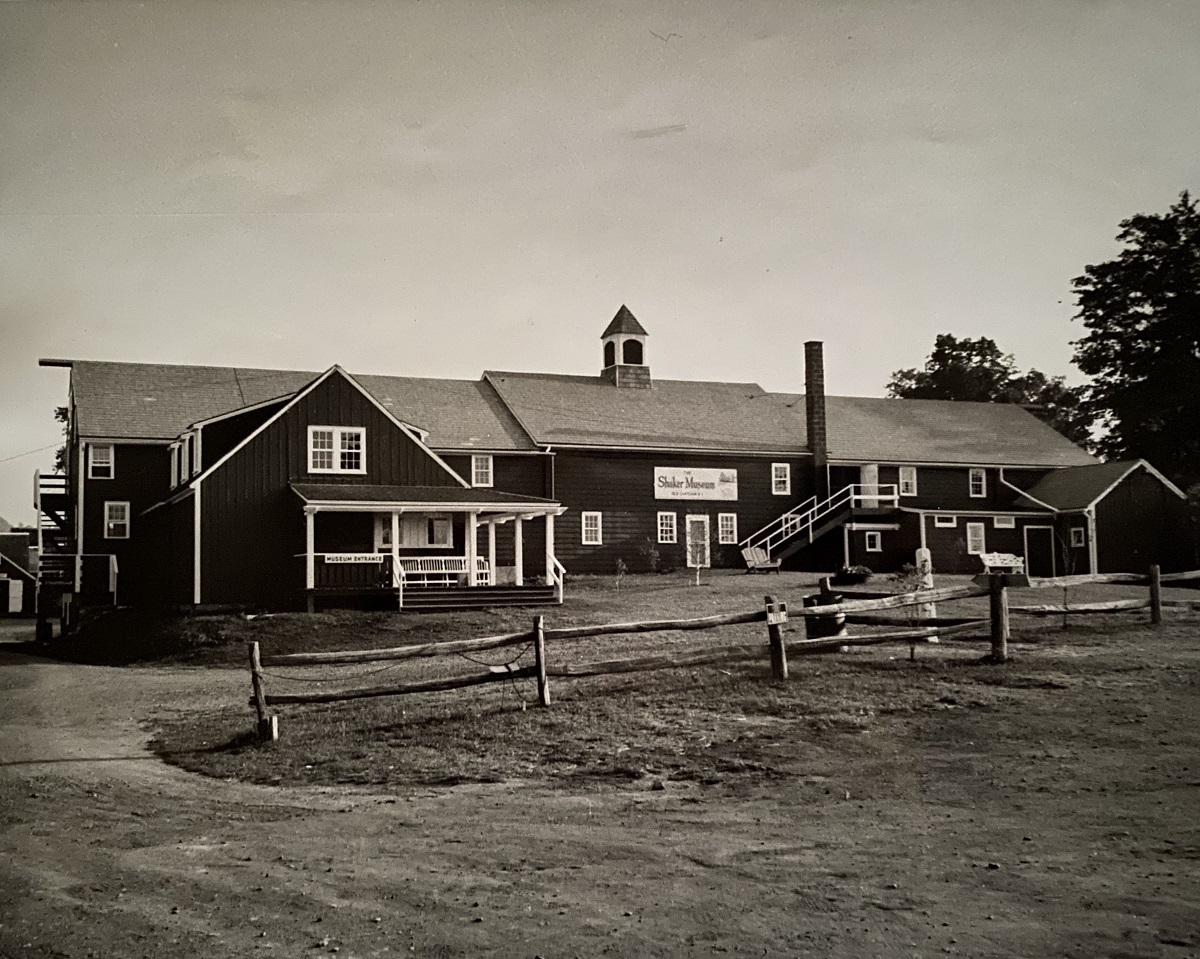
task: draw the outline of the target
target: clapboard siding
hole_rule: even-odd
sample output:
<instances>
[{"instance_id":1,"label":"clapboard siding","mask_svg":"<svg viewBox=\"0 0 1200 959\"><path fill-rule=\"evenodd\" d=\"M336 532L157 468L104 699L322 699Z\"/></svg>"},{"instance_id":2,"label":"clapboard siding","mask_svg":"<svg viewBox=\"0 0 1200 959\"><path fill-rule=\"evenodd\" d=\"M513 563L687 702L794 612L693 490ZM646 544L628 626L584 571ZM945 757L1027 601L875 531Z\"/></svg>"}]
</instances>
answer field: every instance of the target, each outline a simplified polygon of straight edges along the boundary
<instances>
[{"instance_id":1,"label":"clapboard siding","mask_svg":"<svg viewBox=\"0 0 1200 959\"><path fill-rule=\"evenodd\" d=\"M305 551L305 527L301 502L288 485L292 482L426 486L460 486L454 478L416 444L348 380L336 371L284 412L282 416L238 450L202 484L202 601L208 603L247 603L289 608L304 604L302 562L295 557ZM364 474L307 474L307 430L310 425L365 427Z\"/></svg>"},{"instance_id":2,"label":"clapboard siding","mask_svg":"<svg viewBox=\"0 0 1200 959\"><path fill-rule=\"evenodd\" d=\"M747 456L563 450L556 453L554 465L554 496L568 511L557 520L557 553L569 572L608 574L614 572L619 558L632 570L646 569L650 549L658 551L660 567L685 566L685 519L688 514L708 514L713 541L713 565L741 566L739 547L717 545L717 514L727 512L738 514L738 537L742 540L812 494L813 484L811 461L808 457L751 457ZM738 501L682 500L658 500L654 494L654 467L703 468L738 470ZM598 511L603 514L603 544L598 546L582 544L581 512ZM771 463L787 462L791 465L792 496L774 496L771 491ZM678 541L674 546L657 543L657 513L676 512Z\"/></svg>"}]
</instances>

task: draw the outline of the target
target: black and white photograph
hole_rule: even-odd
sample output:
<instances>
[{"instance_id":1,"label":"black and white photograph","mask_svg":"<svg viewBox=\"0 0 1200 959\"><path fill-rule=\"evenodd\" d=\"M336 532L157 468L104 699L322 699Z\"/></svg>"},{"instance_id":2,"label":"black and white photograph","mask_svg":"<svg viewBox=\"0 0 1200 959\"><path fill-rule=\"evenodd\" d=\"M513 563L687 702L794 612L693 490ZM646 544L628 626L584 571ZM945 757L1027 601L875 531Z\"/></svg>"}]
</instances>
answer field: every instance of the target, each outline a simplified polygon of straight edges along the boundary
<instances>
[{"instance_id":1,"label":"black and white photograph","mask_svg":"<svg viewBox=\"0 0 1200 959\"><path fill-rule=\"evenodd\" d=\"M1200 5L1193 0L597 0L0 0L0 959L787 957L1200 957Z\"/></svg>"}]
</instances>

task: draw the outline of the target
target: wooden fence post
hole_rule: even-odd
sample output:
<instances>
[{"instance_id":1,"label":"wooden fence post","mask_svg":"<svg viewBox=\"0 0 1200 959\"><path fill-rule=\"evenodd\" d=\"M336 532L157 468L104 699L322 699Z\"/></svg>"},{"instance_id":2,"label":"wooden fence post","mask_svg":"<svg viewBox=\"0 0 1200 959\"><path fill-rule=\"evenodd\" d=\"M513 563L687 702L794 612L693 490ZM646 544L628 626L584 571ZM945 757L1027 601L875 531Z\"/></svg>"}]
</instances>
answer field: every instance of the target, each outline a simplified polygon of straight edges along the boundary
<instances>
[{"instance_id":1,"label":"wooden fence post","mask_svg":"<svg viewBox=\"0 0 1200 959\"><path fill-rule=\"evenodd\" d=\"M265 697L259 643L252 641L249 645L249 654L252 685L257 716L257 732L261 741L273 741L278 739L278 721L277 716L269 714Z\"/></svg>"},{"instance_id":2,"label":"wooden fence post","mask_svg":"<svg viewBox=\"0 0 1200 959\"><path fill-rule=\"evenodd\" d=\"M547 708L550 704L550 698L545 651L544 620L543 615L537 615L534 620L534 642L535 662L537 673L537 684L539 705Z\"/></svg>"},{"instance_id":3,"label":"wooden fence post","mask_svg":"<svg viewBox=\"0 0 1200 959\"><path fill-rule=\"evenodd\" d=\"M1150 582L1151 624L1156 626L1161 625L1162 621L1161 569L1158 564L1150 565L1149 572Z\"/></svg>"},{"instance_id":4,"label":"wooden fence post","mask_svg":"<svg viewBox=\"0 0 1200 959\"><path fill-rule=\"evenodd\" d=\"M990 600L990 616L992 651L991 660L996 663L1002 663L1008 660L1007 645L1009 637L1009 616L1007 590L1005 575L1000 573L992 573L989 578Z\"/></svg>"},{"instance_id":5,"label":"wooden fence post","mask_svg":"<svg viewBox=\"0 0 1200 959\"><path fill-rule=\"evenodd\" d=\"M765 602L768 619L768 629L772 675L777 680L788 680L788 668L786 650L784 645L782 627L779 623L772 621L773 615L777 613L779 608L774 596L766 595Z\"/></svg>"}]
</instances>

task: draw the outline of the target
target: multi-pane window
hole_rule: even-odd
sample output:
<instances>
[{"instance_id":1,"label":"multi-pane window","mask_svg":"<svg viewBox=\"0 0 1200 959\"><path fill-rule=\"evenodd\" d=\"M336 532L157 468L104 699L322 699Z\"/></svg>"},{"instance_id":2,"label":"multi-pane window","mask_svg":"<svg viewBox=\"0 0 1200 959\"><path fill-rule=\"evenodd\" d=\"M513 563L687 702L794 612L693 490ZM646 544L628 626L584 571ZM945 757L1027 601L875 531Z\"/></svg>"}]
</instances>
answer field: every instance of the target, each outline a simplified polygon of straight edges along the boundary
<instances>
[{"instance_id":1,"label":"multi-pane window","mask_svg":"<svg viewBox=\"0 0 1200 959\"><path fill-rule=\"evenodd\" d=\"M952 528L957 526L957 517L953 515L935 515L934 520L935 527L946 528Z\"/></svg>"},{"instance_id":2,"label":"multi-pane window","mask_svg":"<svg viewBox=\"0 0 1200 959\"><path fill-rule=\"evenodd\" d=\"M982 468L972 468L969 472L969 496L972 498L982 498L986 497L986 471Z\"/></svg>"},{"instance_id":3,"label":"multi-pane window","mask_svg":"<svg viewBox=\"0 0 1200 959\"><path fill-rule=\"evenodd\" d=\"M672 512L660 512L657 514L658 532L658 542L661 544L675 544L677 541L677 520L676 513Z\"/></svg>"},{"instance_id":4,"label":"multi-pane window","mask_svg":"<svg viewBox=\"0 0 1200 959\"><path fill-rule=\"evenodd\" d=\"M1075 526L1070 529L1070 543L1071 547L1081 547L1085 546L1085 528L1080 526Z\"/></svg>"},{"instance_id":5,"label":"multi-pane window","mask_svg":"<svg viewBox=\"0 0 1200 959\"><path fill-rule=\"evenodd\" d=\"M364 463L365 429L360 427L340 427L310 426L308 430L309 441L308 458L308 473L336 473L341 472L362 474L366 472Z\"/></svg>"},{"instance_id":6,"label":"multi-pane window","mask_svg":"<svg viewBox=\"0 0 1200 959\"><path fill-rule=\"evenodd\" d=\"M1011 516L995 516L993 519L993 526L996 528L1003 528L1014 529L1016 525L1015 517Z\"/></svg>"},{"instance_id":7,"label":"multi-pane window","mask_svg":"<svg viewBox=\"0 0 1200 959\"><path fill-rule=\"evenodd\" d=\"M598 512L582 512L582 544L587 545L602 545L602 514Z\"/></svg>"},{"instance_id":8,"label":"multi-pane window","mask_svg":"<svg viewBox=\"0 0 1200 959\"><path fill-rule=\"evenodd\" d=\"M972 522L966 524L967 553L971 555L978 555L986 552L985 537L985 523Z\"/></svg>"},{"instance_id":9,"label":"multi-pane window","mask_svg":"<svg viewBox=\"0 0 1200 959\"><path fill-rule=\"evenodd\" d=\"M728 544L736 544L738 541L737 524L737 513L720 513L718 516L718 542L723 545Z\"/></svg>"},{"instance_id":10,"label":"multi-pane window","mask_svg":"<svg viewBox=\"0 0 1200 959\"><path fill-rule=\"evenodd\" d=\"M883 535L878 531L867 531L865 534L865 544L867 552L882 552L882 547L881 540Z\"/></svg>"},{"instance_id":11,"label":"multi-pane window","mask_svg":"<svg viewBox=\"0 0 1200 959\"><path fill-rule=\"evenodd\" d=\"M178 444L172 444L170 448L170 482L172 487L179 485L180 480L179 476L180 448Z\"/></svg>"},{"instance_id":12,"label":"multi-pane window","mask_svg":"<svg viewBox=\"0 0 1200 959\"><path fill-rule=\"evenodd\" d=\"M104 539L128 539L130 534L129 509L129 502L105 501L105 516Z\"/></svg>"},{"instance_id":13,"label":"multi-pane window","mask_svg":"<svg viewBox=\"0 0 1200 959\"><path fill-rule=\"evenodd\" d=\"M429 517L427 524L427 546L448 547L452 545L452 523L450 517L439 516Z\"/></svg>"},{"instance_id":14,"label":"multi-pane window","mask_svg":"<svg viewBox=\"0 0 1200 959\"><path fill-rule=\"evenodd\" d=\"M902 496L916 496L918 491L917 488L917 472L916 467L906 466L899 467L899 494Z\"/></svg>"},{"instance_id":15,"label":"multi-pane window","mask_svg":"<svg viewBox=\"0 0 1200 959\"><path fill-rule=\"evenodd\" d=\"M493 459L491 455L472 455L472 487L493 487Z\"/></svg>"},{"instance_id":16,"label":"multi-pane window","mask_svg":"<svg viewBox=\"0 0 1200 959\"><path fill-rule=\"evenodd\" d=\"M114 446L106 444L107 445L88 445L88 479L112 479L114 475Z\"/></svg>"},{"instance_id":17,"label":"multi-pane window","mask_svg":"<svg viewBox=\"0 0 1200 959\"><path fill-rule=\"evenodd\" d=\"M790 470L790 464L786 463L773 463L771 468L772 470L772 493L775 495L790 495L791 491Z\"/></svg>"}]
</instances>

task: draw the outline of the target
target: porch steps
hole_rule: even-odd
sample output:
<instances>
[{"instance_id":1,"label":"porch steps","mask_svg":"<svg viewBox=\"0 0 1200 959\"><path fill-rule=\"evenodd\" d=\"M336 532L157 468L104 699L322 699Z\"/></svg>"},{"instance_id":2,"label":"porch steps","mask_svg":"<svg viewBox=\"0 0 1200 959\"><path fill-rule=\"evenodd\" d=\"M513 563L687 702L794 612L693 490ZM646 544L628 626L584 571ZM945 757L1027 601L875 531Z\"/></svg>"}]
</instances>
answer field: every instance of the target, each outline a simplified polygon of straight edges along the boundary
<instances>
[{"instance_id":1,"label":"porch steps","mask_svg":"<svg viewBox=\"0 0 1200 959\"><path fill-rule=\"evenodd\" d=\"M557 603L553 586L518 586L472 587L458 586L454 587L410 587L404 591L404 611L423 612L440 612L499 607L513 607L553 605Z\"/></svg>"}]
</instances>

